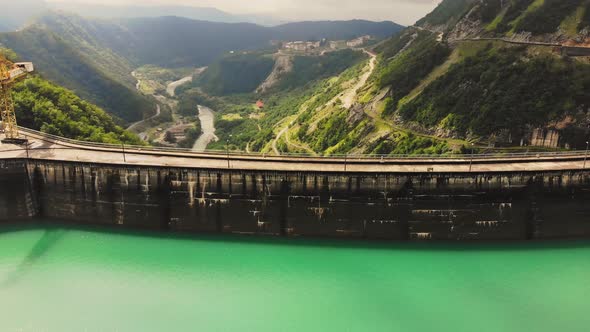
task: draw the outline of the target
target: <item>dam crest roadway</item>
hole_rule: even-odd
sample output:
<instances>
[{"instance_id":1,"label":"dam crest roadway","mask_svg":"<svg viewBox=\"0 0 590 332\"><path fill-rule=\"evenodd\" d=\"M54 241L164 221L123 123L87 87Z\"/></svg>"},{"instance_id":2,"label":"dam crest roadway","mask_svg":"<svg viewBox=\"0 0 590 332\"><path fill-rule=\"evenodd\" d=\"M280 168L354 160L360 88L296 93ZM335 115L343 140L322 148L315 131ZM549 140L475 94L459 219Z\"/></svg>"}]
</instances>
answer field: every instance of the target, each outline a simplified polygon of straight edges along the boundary
<instances>
[{"instance_id":1,"label":"dam crest roadway","mask_svg":"<svg viewBox=\"0 0 590 332\"><path fill-rule=\"evenodd\" d=\"M584 170L590 165L587 161L587 151L560 152L556 153L534 153L478 155L436 156L397 156L393 157L358 155L345 155L325 157L309 156L296 154L270 155L224 151L193 152L185 149L167 149L137 146L99 144L72 140L46 134L20 127L20 131L29 141L28 146L0 144L0 159L26 159L116 165L128 165L158 167L196 168L205 169L292 172L312 172L335 173L347 172L354 173L497 173L560 171L569 171Z\"/></svg>"}]
</instances>

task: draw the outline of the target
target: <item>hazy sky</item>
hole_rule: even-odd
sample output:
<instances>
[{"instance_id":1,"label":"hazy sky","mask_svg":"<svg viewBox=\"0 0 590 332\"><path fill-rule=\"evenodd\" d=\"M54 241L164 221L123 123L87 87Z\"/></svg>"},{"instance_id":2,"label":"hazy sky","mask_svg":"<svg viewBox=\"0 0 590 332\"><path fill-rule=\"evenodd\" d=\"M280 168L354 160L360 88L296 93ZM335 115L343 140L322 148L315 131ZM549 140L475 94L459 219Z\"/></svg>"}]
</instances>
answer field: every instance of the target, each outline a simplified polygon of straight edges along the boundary
<instances>
[{"instance_id":1,"label":"hazy sky","mask_svg":"<svg viewBox=\"0 0 590 332\"><path fill-rule=\"evenodd\" d=\"M185 5L199 7L214 7L235 14L253 14L257 13L271 15L281 19L290 20L346 19L357 18L375 20L391 20L401 24L411 24L432 10L441 0L46 0L50 2L61 2L124 5Z\"/></svg>"}]
</instances>

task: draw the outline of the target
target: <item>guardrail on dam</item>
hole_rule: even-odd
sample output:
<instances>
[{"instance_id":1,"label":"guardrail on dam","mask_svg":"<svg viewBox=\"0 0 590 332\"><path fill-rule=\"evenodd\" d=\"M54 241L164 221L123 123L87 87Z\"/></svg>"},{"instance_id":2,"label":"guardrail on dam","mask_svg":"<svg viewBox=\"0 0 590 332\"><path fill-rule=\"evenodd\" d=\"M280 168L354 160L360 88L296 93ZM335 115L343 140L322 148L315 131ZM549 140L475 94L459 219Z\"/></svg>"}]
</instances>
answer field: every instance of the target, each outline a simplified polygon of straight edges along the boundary
<instances>
[{"instance_id":1,"label":"guardrail on dam","mask_svg":"<svg viewBox=\"0 0 590 332\"><path fill-rule=\"evenodd\" d=\"M294 236L314 236L406 240L473 240L496 239L509 240L590 237L590 173L584 170L497 172L447 172L387 173L251 170L129 165L19 158L0 159L0 219L13 222L18 219L43 218L74 222L80 224L109 224L163 230Z\"/></svg>"}]
</instances>

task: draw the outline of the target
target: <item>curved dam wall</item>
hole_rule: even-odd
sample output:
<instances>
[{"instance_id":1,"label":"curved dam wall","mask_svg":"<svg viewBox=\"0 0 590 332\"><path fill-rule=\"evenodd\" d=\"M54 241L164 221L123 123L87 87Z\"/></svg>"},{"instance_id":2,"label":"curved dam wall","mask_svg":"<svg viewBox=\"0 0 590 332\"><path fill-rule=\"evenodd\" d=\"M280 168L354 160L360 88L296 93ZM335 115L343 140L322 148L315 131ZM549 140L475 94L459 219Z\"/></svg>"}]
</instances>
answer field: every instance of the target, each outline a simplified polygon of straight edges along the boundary
<instances>
[{"instance_id":1,"label":"curved dam wall","mask_svg":"<svg viewBox=\"0 0 590 332\"><path fill-rule=\"evenodd\" d=\"M0 160L0 220L13 222L20 219L43 218L86 224L109 224L140 228L193 232L231 233L285 236L307 236L407 240L519 240L561 238L590 238L590 173L581 171L537 173L469 174L375 174L287 172L220 170L115 166L81 163L22 160Z\"/></svg>"}]
</instances>

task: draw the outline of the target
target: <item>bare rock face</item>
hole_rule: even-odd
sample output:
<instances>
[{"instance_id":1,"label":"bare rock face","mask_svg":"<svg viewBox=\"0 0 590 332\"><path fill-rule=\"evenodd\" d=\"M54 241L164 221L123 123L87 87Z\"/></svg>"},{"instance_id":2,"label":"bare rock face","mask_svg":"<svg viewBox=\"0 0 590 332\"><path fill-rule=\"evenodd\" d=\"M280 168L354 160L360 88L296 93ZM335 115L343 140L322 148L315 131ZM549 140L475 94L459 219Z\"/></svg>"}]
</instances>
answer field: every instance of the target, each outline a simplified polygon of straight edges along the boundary
<instances>
[{"instance_id":1,"label":"bare rock face","mask_svg":"<svg viewBox=\"0 0 590 332\"><path fill-rule=\"evenodd\" d=\"M479 10L479 5L475 5L471 10L464 18L462 18L448 34L447 39L452 42L453 41L469 38L473 38L478 37L484 32L484 28L482 23L478 16L474 14Z\"/></svg>"},{"instance_id":2,"label":"bare rock face","mask_svg":"<svg viewBox=\"0 0 590 332\"><path fill-rule=\"evenodd\" d=\"M275 64L273 70L264 82L260 85L256 91L256 93L263 93L269 90L278 84L283 76L293 70L293 60L291 56L279 54L275 56Z\"/></svg>"},{"instance_id":3,"label":"bare rock face","mask_svg":"<svg viewBox=\"0 0 590 332\"><path fill-rule=\"evenodd\" d=\"M361 121L366 115L365 114L364 108L362 105L356 104L351 107L347 118L347 122L352 125L357 123Z\"/></svg>"}]
</instances>

